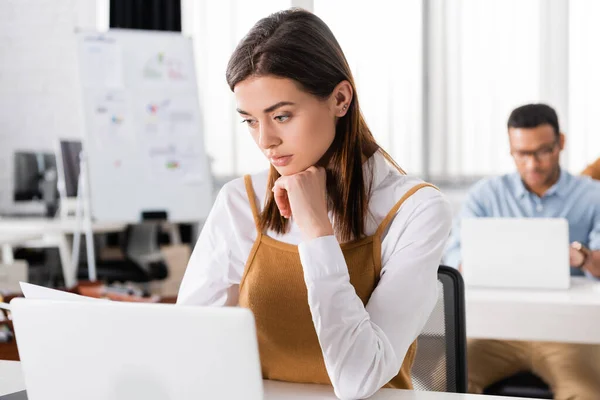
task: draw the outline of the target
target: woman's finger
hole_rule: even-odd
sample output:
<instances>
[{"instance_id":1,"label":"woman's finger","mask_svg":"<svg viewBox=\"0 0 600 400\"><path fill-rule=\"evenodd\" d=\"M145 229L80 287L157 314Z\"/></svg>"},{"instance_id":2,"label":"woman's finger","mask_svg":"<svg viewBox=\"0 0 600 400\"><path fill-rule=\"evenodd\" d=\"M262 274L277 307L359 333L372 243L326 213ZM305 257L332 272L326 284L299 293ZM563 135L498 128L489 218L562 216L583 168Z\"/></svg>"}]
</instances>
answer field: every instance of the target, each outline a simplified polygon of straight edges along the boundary
<instances>
[{"instance_id":1,"label":"woman's finger","mask_svg":"<svg viewBox=\"0 0 600 400\"><path fill-rule=\"evenodd\" d=\"M273 188L274 196L275 201L281 215L286 218L291 218L291 208L288 197L287 192L282 186L276 183Z\"/></svg>"}]
</instances>

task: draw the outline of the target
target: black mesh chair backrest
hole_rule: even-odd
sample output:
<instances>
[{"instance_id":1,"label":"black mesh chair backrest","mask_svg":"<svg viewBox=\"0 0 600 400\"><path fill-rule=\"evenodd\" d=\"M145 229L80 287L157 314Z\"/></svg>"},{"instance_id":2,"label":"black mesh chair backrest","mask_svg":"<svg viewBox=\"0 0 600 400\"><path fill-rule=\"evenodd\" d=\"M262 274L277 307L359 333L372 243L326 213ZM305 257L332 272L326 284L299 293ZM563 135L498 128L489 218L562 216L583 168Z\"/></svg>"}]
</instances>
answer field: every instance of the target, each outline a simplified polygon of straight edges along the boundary
<instances>
[{"instance_id":1,"label":"black mesh chair backrest","mask_svg":"<svg viewBox=\"0 0 600 400\"><path fill-rule=\"evenodd\" d=\"M417 341L417 351L412 370L412 379L415 390L422 390L444 392L466 393L467 385L465 313L464 298L464 285L462 277L458 271L450 267L440 266L438 272L438 301Z\"/></svg>"}]
</instances>

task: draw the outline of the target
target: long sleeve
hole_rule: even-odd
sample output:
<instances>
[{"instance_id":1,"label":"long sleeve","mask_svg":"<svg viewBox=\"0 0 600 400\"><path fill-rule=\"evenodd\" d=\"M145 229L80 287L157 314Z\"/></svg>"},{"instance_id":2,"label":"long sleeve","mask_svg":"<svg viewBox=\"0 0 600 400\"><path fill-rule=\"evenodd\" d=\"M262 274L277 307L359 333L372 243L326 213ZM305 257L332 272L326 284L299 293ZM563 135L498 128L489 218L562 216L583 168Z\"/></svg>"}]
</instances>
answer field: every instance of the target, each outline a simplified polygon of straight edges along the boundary
<instances>
[{"instance_id":1,"label":"long sleeve","mask_svg":"<svg viewBox=\"0 0 600 400\"><path fill-rule=\"evenodd\" d=\"M589 238L588 247L593 251L600 251L600 207L596 205L592 208L594 208L592 227L588 237ZM584 272L585 276L593 280L599 280L600 282L600 277L597 277L588 271L586 269Z\"/></svg>"},{"instance_id":2,"label":"long sleeve","mask_svg":"<svg viewBox=\"0 0 600 400\"><path fill-rule=\"evenodd\" d=\"M481 199L479 187L476 187L470 191L465 202L462 207L459 215L455 218L444 256L444 264L458 269L461 263L461 220L466 218L483 217L487 216L486 210Z\"/></svg>"},{"instance_id":3,"label":"long sleeve","mask_svg":"<svg viewBox=\"0 0 600 400\"><path fill-rule=\"evenodd\" d=\"M247 254L241 248L244 243L240 243L240 233L255 229L251 215L238 215L236 204L241 204L247 208L247 200L243 197L243 193L238 193L232 184L226 184L219 193L212 209L204 225L189 262L178 295L177 304L196 305L236 305L238 296L238 285L241 279ZM249 222L239 226L239 224L249 220ZM251 240L246 247L251 245Z\"/></svg>"},{"instance_id":4,"label":"long sleeve","mask_svg":"<svg viewBox=\"0 0 600 400\"><path fill-rule=\"evenodd\" d=\"M335 236L328 236L301 243L299 248L312 318L323 353L325 364L336 394L340 398L365 398L372 395L395 376L399 371L408 348L420 333L437 301L437 270L451 226L451 207L440 193L421 202L411 210L409 215L400 215L404 210L400 209L383 240L382 246L384 250L381 278L365 308L350 283L347 265Z\"/></svg>"}]
</instances>

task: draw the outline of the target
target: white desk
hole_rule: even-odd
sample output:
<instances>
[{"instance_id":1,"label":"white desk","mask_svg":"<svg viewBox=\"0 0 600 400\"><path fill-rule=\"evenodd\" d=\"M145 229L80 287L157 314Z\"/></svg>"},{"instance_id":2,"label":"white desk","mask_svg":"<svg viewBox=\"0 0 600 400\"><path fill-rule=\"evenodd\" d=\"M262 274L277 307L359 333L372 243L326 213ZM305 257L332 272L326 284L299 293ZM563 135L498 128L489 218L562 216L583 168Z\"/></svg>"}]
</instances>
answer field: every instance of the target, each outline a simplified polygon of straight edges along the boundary
<instances>
[{"instance_id":1,"label":"white desk","mask_svg":"<svg viewBox=\"0 0 600 400\"><path fill-rule=\"evenodd\" d=\"M466 288L466 314L467 336L471 338L514 340L549 341L572 343L600 344L600 283L581 277L573 277L570 290L529 290Z\"/></svg>"},{"instance_id":2,"label":"white desk","mask_svg":"<svg viewBox=\"0 0 600 400\"><path fill-rule=\"evenodd\" d=\"M79 226L75 217L63 218L0 218L0 245L2 246L3 262L10 265L14 259L12 250L14 246L19 245L30 248L58 247L61 265L66 287L71 288L77 283L77 270L72 261L70 236L78 230L83 234L83 226ZM97 234L123 231L128 224L117 222L92 222L92 231ZM163 229L168 230L172 244L182 244L177 223L163 222Z\"/></svg>"},{"instance_id":3,"label":"white desk","mask_svg":"<svg viewBox=\"0 0 600 400\"><path fill-rule=\"evenodd\" d=\"M13 234L2 233L0 236L0 249L2 252L2 264L10 264L14 263L13 245L14 246L24 242L39 239L43 236L40 234L25 233Z\"/></svg>"},{"instance_id":4,"label":"white desk","mask_svg":"<svg viewBox=\"0 0 600 400\"><path fill-rule=\"evenodd\" d=\"M25 386L24 379L21 370L19 362L12 361L0 360L0 396L2 396L16 392L24 390Z\"/></svg>"},{"instance_id":5,"label":"white desk","mask_svg":"<svg viewBox=\"0 0 600 400\"><path fill-rule=\"evenodd\" d=\"M77 221L73 218L62 219L58 218L51 219L45 218L0 218L0 235L4 262L10 264L13 258L12 247L18 245L22 245L29 248L52 247L58 248L65 285L72 288L76 283L76 268L72 266L70 237L78 228ZM102 233L122 231L127 225L123 223L92 223L92 229L94 233Z\"/></svg>"},{"instance_id":6,"label":"white desk","mask_svg":"<svg viewBox=\"0 0 600 400\"><path fill-rule=\"evenodd\" d=\"M316 385L294 384L269 381L264 381L265 400L333 400L337 399L334 395L331 387ZM500 400L504 399L509 400L519 400L519 398L514 398L460 394L454 394L386 389L382 389L376 395L371 398L375 400L488 400ZM19 362L5 361L0 361L0 396L9 394L26 389Z\"/></svg>"}]
</instances>

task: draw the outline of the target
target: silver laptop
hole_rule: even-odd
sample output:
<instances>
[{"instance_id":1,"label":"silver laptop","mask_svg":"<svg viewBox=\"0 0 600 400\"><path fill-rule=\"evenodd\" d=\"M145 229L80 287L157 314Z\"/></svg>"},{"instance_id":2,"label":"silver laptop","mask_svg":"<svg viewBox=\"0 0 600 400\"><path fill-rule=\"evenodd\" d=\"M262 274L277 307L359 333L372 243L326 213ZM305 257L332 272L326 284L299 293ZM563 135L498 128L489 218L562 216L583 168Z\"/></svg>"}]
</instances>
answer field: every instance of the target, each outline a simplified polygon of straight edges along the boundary
<instances>
[{"instance_id":1,"label":"silver laptop","mask_svg":"<svg viewBox=\"0 0 600 400\"><path fill-rule=\"evenodd\" d=\"M567 219L502 218L472 218L461 220L462 271L465 283L469 286L500 288L563 289L570 288L569 241L569 228Z\"/></svg>"},{"instance_id":2,"label":"silver laptop","mask_svg":"<svg viewBox=\"0 0 600 400\"><path fill-rule=\"evenodd\" d=\"M26 299L12 300L11 305L28 400L128 400L135 399L154 400L243 399L258 400L263 398L263 386L254 321L251 311L242 308L192 307L158 304L122 303L103 301L90 302Z\"/></svg>"}]
</instances>

